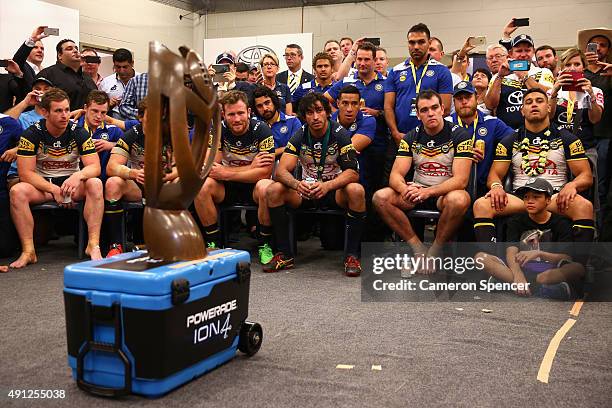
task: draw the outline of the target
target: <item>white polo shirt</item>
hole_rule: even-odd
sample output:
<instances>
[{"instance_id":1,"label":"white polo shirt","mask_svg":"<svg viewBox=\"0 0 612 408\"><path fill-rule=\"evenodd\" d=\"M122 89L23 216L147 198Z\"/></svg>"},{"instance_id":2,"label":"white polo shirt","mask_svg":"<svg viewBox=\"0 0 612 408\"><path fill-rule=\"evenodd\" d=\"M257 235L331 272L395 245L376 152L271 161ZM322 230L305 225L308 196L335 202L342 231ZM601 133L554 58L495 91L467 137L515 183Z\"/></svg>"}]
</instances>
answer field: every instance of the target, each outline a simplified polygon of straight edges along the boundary
<instances>
[{"instance_id":1,"label":"white polo shirt","mask_svg":"<svg viewBox=\"0 0 612 408\"><path fill-rule=\"evenodd\" d=\"M122 99L126 84L125 86L119 78L116 73L113 73L102 80L99 85L98 89L107 93L109 97L113 98ZM118 105L111 110L119 114ZM135 76L141 73L135 72Z\"/></svg>"}]
</instances>

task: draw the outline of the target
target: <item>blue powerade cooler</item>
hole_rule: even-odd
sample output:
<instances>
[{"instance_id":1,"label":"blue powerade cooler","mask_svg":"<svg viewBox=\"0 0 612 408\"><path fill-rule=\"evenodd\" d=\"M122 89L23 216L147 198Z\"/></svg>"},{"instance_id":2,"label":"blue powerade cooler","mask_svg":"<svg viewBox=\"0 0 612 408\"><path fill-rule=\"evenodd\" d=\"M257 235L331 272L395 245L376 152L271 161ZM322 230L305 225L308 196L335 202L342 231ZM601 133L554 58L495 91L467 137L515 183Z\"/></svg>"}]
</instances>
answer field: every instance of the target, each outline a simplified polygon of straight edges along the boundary
<instances>
[{"instance_id":1,"label":"blue powerade cooler","mask_svg":"<svg viewBox=\"0 0 612 408\"><path fill-rule=\"evenodd\" d=\"M153 397L162 395L177 387L233 358L237 349L251 356L259 350L263 337L260 324L247 322L250 279L250 257L248 252L229 249L212 251L205 260L179 262L151 260L145 251L133 252L98 261L92 261L66 266L64 273L64 294L69 364L79 387L93 394L105 396L120 396L132 393Z\"/></svg>"}]
</instances>

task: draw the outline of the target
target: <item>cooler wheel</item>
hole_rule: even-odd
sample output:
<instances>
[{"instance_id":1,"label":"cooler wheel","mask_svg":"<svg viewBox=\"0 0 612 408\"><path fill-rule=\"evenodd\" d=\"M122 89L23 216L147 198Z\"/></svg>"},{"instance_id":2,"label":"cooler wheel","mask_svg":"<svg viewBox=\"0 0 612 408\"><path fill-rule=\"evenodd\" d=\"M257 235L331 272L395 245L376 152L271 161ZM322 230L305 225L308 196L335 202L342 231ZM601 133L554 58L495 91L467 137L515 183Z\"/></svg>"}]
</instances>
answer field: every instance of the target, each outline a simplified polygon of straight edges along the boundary
<instances>
[{"instance_id":1,"label":"cooler wheel","mask_svg":"<svg viewBox=\"0 0 612 408\"><path fill-rule=\"evenodd\" d=\"M260 324L246 321L242 325L240 331L240 335L239 340L238 349L245 354L250 357L257 353L261 346L263 338L263 332L262 328Z\"/></svg>"}]
</instances>

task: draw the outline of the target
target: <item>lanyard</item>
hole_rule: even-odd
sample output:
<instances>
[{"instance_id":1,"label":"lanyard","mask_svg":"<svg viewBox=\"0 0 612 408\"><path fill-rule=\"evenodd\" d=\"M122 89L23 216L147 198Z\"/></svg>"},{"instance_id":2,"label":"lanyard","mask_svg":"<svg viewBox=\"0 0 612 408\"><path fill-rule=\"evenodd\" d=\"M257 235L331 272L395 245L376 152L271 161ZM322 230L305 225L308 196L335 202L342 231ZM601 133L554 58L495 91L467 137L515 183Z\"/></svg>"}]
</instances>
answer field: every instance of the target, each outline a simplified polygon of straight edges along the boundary
<instances>
[{"instance_id":1,"label":"lanyard","mask_svg":"<svg viewBox=\"0 0 612 408\"><path fill-rule=\"evenodd\" d=\"M418 81L417 83L417 80L416 69L411 59L410 63L413 79L414 79L416 95L418 95L419 94L422 80L425 75L426 72L429 64L429 60L428 59L427 63L424 68Z\"/></svg>"},{"instance_id":2,"label":"lanyard","mask_svg":"<svg viewBox=\"0 0 612 408\"><path fill-rule=\"evenodd\" d=\"M473 130L473 134L472 141L474 141L476 140L475 136L478 122L478 113L473 123L474 127ZM458 123L461 127L464 127L462 122L460 117L458 116L457 115ZM469 129L469 125L464 128Z\"/></svg>"},{"instance_id":3,"label":"lanyard","mask_svg":"<svg viewBox=\"0 0 612 408\"><path fill-rule=\"evenodd\" d=\"M572 123L572 118L574 111L576 99L576 95L574 91L570 91L568 92L567 105L567 122L568 124ZM571 94L573 93L574 95Z\"/></svg>"},{"instance_id":4,"label":"lanyard","mask_svg":"<svg viewBox=\"0 0 612 408\"><path fill-rule=\"evenodd\" d=\"M324 168L327 152L329 140L331 132L331 123L332 122L328 121L328 127L323 140L322 144L322 148L320 160L319 164L317 166L317 181L322 181L322 176ZM310 136L310 132L307 127L307 137L308 145L310 146L312 158L314 163L316 163L314 148L314 142Z\"/></svg>"}]
</instances>

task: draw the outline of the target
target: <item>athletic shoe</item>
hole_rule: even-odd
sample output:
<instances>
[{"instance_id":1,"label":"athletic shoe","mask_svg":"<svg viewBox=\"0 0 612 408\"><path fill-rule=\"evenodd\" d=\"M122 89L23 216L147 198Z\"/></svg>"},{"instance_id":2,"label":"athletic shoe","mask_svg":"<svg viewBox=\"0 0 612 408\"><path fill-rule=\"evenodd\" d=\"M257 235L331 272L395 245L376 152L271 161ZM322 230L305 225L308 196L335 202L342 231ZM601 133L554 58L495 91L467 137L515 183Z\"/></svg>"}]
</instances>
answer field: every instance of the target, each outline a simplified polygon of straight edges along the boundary
<instances>
[{"instance_id":1,"label":"athletic shoe","mask_svg":"<svg viewBox=\"0 0 612 408\"><path fill-rule=\"evenodd\" d=\"M349 277L357 277L360 275L361 271L361 265L359 260L355 257L351 255L350 255L345 258L344 267L345 265L345 275Z\"/></svg>"},{"instance_id":2,"label":"athletic shoe","mask_svg":"<svg viewBox=\"0 0 612 408\"><path fill-rule=\"evenodd\" d=\"M260 246L258 251L259 255L259 259L261 264L264 265L268 264L272 259L274 256L272 249L266 242L264 245Z\"/></svg>"},{"instance_id":3,"label":"athletic shoe","mask_svg":"<svg viewBox=\"0 0 612 408\"><path fill-rule=\"evenodd\" d=\"M207 243L207 249L213 250L215 249L219 249L214 241L212 241Z\"/></svg>"},{"instance_id":4,"label":"athletic shoe","mask_svg":"<svg viewBox=\"0 0 612 408\"><path fill-rule=\"evenodd\" d=\"M562 282L555 284L543 284L538 287L535 292L536 296L549 299L561 300L565 301L573 299L574 297L573 291L567 282Z\"/></svg>"},{"instance_id":5,"label":"athletic shoe","mask_svg":"<svg viewBox=\"0 0 612 408\"><path fill-rule=\"evenodd\" d=\"M123 249L121 244L120 244L115 243L110 246L110 250L108 252L106 256L106 258L109 258L123 253Z\"/></svg>"},{"instance_id":6,"label":"athletic shoe","mask_svg":"<svg viewBox=\"0 0 612 408\"><path fill-rule=\"evenodd\" d=\"M263 272L270 273L277 272L281 270L288 269L292 269L294 266L294 259L285 256L282 252L278 252L268 263L263 266Z\"/></svg>"}]
</instances>

